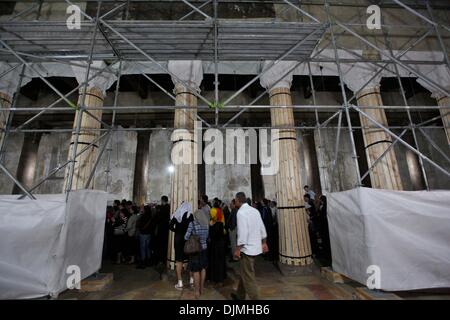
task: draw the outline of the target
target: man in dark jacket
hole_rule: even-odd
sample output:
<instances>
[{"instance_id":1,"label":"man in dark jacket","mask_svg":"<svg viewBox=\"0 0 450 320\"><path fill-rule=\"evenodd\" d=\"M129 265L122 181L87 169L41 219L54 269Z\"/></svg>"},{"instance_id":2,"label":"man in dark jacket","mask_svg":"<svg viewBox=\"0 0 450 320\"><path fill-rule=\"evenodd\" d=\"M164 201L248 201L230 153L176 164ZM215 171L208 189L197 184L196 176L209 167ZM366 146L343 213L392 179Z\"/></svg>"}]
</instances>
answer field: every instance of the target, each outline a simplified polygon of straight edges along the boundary
<instances>
[{"instance_id":1,"label":"man in dark jacket","mask_svg":"<svg viewBox=\"0 0 450 320\"><path fill-rule=\"evenodd\" d=\"M170 207L167 196L162 196L160 205L156 207L155 218L155 243L154 250L155 256L154 263L156 264L160 263L165 264L167 260L167 254L169 231L170 211Z\"/></svg>"},{"instance_id":2,"label":"man in dark jacket","mask_svg":"<svg viewBox=\"0 0 450 320\"><path fill-rule=\"evenodd\" d=\"M137 222L136 227L139 232L140 261L136 268L141 269L145 268L150 262L151 251L150 249L152 229L153 229L153 221L151 212L151 208L148 206L144 206L144 212L139 218Z\"/></svg>"},{"instance_id":3,"label":"man in dark jacket","mask_svg":"<svg viewBox=\"0 0 450 320\"><path fill-rule=\"evenodd\" d=\"M307 211L309 218L308 228L309 230L310 241L312 253L314 256L317 255L319 247L318 246L318 237L317 235L319 230L318 229L318 216L314 201L311 197L307 192L304 196L305 208Z\"/></svg>"}]
</instances>

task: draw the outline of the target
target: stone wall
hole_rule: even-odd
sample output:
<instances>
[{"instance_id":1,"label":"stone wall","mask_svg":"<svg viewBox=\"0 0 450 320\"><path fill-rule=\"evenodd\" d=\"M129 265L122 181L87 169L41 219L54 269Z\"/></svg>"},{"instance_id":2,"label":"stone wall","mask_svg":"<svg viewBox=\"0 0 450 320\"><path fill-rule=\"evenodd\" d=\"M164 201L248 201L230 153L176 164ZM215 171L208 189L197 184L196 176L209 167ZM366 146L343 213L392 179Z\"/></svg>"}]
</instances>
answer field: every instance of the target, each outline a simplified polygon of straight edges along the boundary
<instances>
[{"instance_id":1,"label":"stone wall","mask_svg":"<svg viewBox=\"0 0 450 320\"><path fill-rule=\"evenodd\" d=\"M147 193L147 201L159 202L162 195L170 197L171 189L171 174L168 169L171 165L171 153L172 143L170 139L172 131L170 130L161 130L153 130L150 136L149 159L149 163Z\"/></svg>"},{"instance_id":2,"label":"stone wall","mask_svg":"<svg viewBox=\"0 0 450 320\"><path fill-rule=\"evenodd\" d=\"M322 189L322 193L326 194L332 192L344 191L354 188L357 184L358 179L352 152L351 142L348 130L346 129L341 130L339 149L336 164L333 164L336 144L337 129L329 128L324 128L319 131L315 129L315 141L319 166L320 178Z\"/></svg>"},{"instance_id":3,"label":"stone wall","mask_svg":"<svg viewBox=\"0 0 450 320\"><path fill-rule=\"evenodd\" d=\"M115 131L110 138L108 150L105 151L95 173L95 182L94 180L95 189L108 191L111 195L111 199L132 199L134 171L137 140L137 133L133 131Z\"/></svg>"},{"instance_id":4,"label":"stone wall","mask_svg":"<svg viewBox=\"0 0 450 320\"><path fill-rule=\"evenodd\" d=\"M49 134L44 134L41 138L38 151L37 166L35 177L35 183L48 176L49 173L55 168L63 164L68 160L68 156L71 133L51 133ZM63 190L65 167L56 173L42 184L41 186L36 189L36 193L43 194L48 194L61 193Z\"/></svg>"}]
</instances>

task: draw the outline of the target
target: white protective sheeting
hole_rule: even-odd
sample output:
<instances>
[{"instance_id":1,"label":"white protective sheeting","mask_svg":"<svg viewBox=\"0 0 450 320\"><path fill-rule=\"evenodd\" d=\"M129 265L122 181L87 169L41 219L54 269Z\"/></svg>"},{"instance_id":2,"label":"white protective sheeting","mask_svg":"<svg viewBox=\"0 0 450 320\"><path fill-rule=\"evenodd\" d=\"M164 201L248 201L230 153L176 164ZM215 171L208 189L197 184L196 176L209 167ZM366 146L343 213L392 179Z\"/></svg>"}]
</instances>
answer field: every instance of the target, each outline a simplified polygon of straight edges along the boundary
<instances>
[{"instance_id":1,"label":"white protective sheeting","mask_svg":"<svg viewBox=\"0 0 450 320\"><path fill-rule=\"evenodd\" d=\"M67 267L71 265L80 266L82 280L100 269L102 254L107 196L106 192L93 190L80 190L70 192L69 202L65 203L65 194L49 195L36 195L37 200L25 199L17 200L17 196L0 196L0 299L21 299L42 297L47 295L56 296L67 288L66 281L71 274L66 273Z\"/></svg>"},{"instance_id":2,"label":"white protective sheeting","mask_svg":"<svg viewBox=\"0 0 450 320\"><path fill-rule=\"evenodd\" d=\"M328 194L328 217L333 265L333 270L365 285L370 274L366 273L369 266L375 265L380 268L380 289L390 291L412 290L417 289L450 287L450 191L396 191L365 188L358 188L352 190Z\"/></svg>"}]
</instances>

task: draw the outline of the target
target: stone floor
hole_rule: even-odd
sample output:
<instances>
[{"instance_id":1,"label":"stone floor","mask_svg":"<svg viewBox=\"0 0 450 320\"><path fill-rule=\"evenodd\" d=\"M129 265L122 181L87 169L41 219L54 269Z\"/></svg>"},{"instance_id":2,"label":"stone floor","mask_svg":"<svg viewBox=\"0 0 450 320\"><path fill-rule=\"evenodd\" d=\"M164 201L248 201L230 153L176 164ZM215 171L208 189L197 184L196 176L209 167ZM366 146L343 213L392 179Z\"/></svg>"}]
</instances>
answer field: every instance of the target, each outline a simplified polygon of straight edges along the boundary
<instances>
[{"instance_id":1,"label":"stone floor","mask_svg":"<svg viewBox=\"0 0 450 320\"><path fill-rule=\"evenodd\" d=\"M113 265L106 262L101 271L103 273L114 273L114 282L104 290L97 292L81 292L74 290L69 290L61 294L58 299L95 300L101 299L120 300L153 300L158 299L169 300L176 299L189 300L194 299L193 289L187 287L182 291L174 289L175 279L174 273L170 273L166 276L161 276L155 268L137 269L130 265ZM341 300L362 299L355 293L355 289L362 286L352 281L341 284L334 283L321 276L318 267L314 267L311 272L299 275L283 275L277 266L272 263L259 258L256 265L256 272L261 298L271 300ZM228 277L224 284L220 287L207 283L205 292L200 299L206 300L223 300L230 299L230 293L236 288L238 276L238 263L230 263L228 267ZM440 293L417 293L403 294L405 299L450 299L450 292L445 290ZM184 283L188 283L187 277Z\"/></svg>"}]
</instances>

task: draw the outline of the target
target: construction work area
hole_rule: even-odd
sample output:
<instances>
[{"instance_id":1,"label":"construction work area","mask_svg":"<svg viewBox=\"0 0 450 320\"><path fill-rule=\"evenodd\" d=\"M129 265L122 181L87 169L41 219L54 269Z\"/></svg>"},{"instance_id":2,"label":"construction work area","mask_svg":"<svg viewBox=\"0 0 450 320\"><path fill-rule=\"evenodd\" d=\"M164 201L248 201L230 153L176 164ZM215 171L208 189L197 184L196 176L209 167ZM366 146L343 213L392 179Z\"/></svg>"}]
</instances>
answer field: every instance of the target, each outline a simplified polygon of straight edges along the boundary
<instances>
[{"instance_id":1,"label":"construction work area","mask_svg":"<svg viewBox=\"0 0 450 320\"><path fill-rule=\"evenodd\" d=\"M177 257L176 233L166 230L162 265L136 271L133 252L126 263L108 257L108 214L117 217L123 208L142 216L147 206L154 216L166 204L171 220L182 203L190 203L193 215L209 202L202 197L208 194L211 207L231 212L238 192L244 192L250 205L260 211L267 233L269 256L256 258L256 277L262 299L383 299L450 299L450 1L412 0L303 0L134 0L112 1L25 0L0 2L0 226L0 299L21 299L51 297L62 299L195 299L192 289L175 290ZM226 266L227 277L217 286L210 281L203 299L229 299L240 278L239 262L233 261L233 233L224 214ZM66 281L72 265L81 270L81 289L70 290ZM276 241L266 223L263 207L273 214ZM136 256L142 254L142 243L136 234ZM320 255L328 240L330 256ZM316 210L323 222L314 228Z\"/></svg>"}]
</instances>

